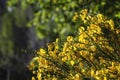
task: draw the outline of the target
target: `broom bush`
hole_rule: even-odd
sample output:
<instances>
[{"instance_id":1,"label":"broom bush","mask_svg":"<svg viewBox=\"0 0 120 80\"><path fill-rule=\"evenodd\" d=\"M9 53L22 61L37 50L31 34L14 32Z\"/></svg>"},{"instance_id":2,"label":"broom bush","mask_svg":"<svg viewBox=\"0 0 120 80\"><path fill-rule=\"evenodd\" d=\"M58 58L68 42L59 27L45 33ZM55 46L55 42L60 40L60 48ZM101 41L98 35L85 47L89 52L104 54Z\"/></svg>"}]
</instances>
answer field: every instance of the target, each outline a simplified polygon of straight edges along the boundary
<instances>
[{"instance_id":1,"label":"broom bush","mask_svg":"<svg viewBox=\"0 0 120 80\"><path fill-rule=\"evenodd\" d=\"M80 22L80 26L78 30L78 34L75 36L73 36L69 35L66 39L65 41L61 41L58 37L55 42L49 43L46 45L48 46L47 49L41 48L36 52L36 55L30 63L29 68L33 73L33 75L32 80L120 80L120 30L117 26L116 28L114 22L110 19L101 14L89 14L87 10L85 9L78 12L74 14L73 21L77 23L78 23L81 21L82 21L82 25Z\"/></svg>"}]
</instances>

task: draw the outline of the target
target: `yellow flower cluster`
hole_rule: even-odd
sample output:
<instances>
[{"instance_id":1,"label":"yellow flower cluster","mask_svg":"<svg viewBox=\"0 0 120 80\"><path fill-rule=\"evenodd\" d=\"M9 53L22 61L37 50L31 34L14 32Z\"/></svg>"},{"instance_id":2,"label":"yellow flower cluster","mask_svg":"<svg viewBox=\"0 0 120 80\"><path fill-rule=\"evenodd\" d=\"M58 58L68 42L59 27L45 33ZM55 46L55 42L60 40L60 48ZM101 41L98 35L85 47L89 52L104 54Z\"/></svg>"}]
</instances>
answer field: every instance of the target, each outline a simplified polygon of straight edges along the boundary
<instances>
[{"instance_id":1,"label":"yellow flower cluster","mask_svg":"<svg viewBox=\"0 0 120 80\"><path fill-rule=\"evenodd\" d=\"M75 16L73 17L73 21L76 21L78 17L79 17L77 12L75 12Z\"/></svg>"},{"instance_id":2,"label":"yellow flower cluster","mask_svg":"<svg viewBox=\"0 0 120 80\"><path fill-rule=\"evenodd\" d=\"M86 22L86 19L88 15L88 13L87 9L82 10L80 12L80 16L84 23Z\"/></svg>"},{"instance_id":3,"label":"yellow flower cluster","mask_svg":"<svg viewBox=\"0 0 120 80\"><path fill-rule=\"evenodd\" d=\"M80 27L78 30L78 35L75 36L77 37L68 36L66 40L63 44L61 43L60 43L59 39L56 39L56 41L52 43L49 43L47 44L48 46L47 50L41 48L37 53L36 55L37 55L31 62L29 66L30 70L32 70L34 75L32 78L32 80L64 80L62 79L69 80L84 80L88 79L95 80L120 80L120 29L115 28L114 26L114 22L111 20L109 20L101 14L96 15L92 16L88 15L88 14L87 10L82 10L79 15L77 12L74 19L75 21L79 16L83 20L84 24L87 24L87 28L84 28L84 26L80 26Z\"/></svg>"}]
</instances>

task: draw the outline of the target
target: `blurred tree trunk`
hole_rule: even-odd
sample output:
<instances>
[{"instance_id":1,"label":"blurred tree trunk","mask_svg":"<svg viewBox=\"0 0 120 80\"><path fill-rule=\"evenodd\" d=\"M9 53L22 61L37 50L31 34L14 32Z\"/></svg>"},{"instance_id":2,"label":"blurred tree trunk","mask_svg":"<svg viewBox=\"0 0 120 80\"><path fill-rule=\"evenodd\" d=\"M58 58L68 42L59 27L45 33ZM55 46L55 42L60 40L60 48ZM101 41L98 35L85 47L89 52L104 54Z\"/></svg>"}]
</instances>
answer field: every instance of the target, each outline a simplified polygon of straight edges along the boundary
<instances>
[{"instance_id":1,"label":"blurred tree trunk","mask_svg":"<svg viewBox=\"0 0 120 80\"><path fill-rule=\"evenodd\" d=\"M5 80L10 80L10 69L8 67L7 72L7 78L6 76L7 79Z\"/></svg>"}]
</instances>

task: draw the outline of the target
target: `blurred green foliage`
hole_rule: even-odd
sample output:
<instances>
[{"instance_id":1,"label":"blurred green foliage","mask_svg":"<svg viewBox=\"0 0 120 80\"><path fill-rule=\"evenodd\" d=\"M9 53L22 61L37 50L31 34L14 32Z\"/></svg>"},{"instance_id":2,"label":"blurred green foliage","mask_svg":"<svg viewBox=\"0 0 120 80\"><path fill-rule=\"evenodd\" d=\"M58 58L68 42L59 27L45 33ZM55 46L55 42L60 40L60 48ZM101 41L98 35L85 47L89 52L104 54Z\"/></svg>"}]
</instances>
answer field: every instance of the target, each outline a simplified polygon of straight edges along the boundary
<instances>
[{"instance_id":1,"label":"blurred green foliage","mask_svg":"<svg viewBox=\"0 0 120 80\"><path fill-rule=\"evenodd\" d=\"M76 30L78 25L75 25L73 21L72 22L72 18L74 14L74 12L79 12L80 10L85 8L89 10L89 13L103 13L103 14L108 16L118 23L120 20L120 1L116 0L115 1L111 0L96 0L98 1L90 0L55 0L10 0L6 3L8 4L8 8L10 8L13 10L11 11L15 18L16 24L20 26L21 25L23 24L30 27L33 26L35 27L35 29L37 36L41 39L47 37L51 38L51 39L59 36L59 37L63 38L68 35L71 34L75 34L74 30L75 32ZM73 26L75 27L72 27Z\"/></svg>"},{"instance_id":2,"label":"blurred green foliage","mask_svg":"<svg viewBox=\"0 0 120 80\"><path fill-rule=\"evenodd\" d=\"M12 24L11 26L12 23L10 17L9 19L9 14L4 14L3 18L2 16L2 21L1 22L2 26L3 26L5 27L1 27L0 34L0 49L1 53L4 53L0 56L3 58L0 58L0 65L5 65L9 63L9 57L10 59L13 55L13 46L12 35L13 35L11 31L12 31Z\"/></svg>"}]
</instances>

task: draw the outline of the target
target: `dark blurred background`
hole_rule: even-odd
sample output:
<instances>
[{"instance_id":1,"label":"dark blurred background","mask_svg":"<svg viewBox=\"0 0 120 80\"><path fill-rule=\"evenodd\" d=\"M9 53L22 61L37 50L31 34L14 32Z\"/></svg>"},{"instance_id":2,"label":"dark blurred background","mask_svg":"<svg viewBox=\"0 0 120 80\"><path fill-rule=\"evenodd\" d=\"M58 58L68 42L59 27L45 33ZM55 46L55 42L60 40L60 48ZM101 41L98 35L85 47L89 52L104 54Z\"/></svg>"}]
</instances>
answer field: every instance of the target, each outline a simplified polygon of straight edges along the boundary
<instances>
[{"instance_id":1,"label":"dark blurred background","mask_svg":"<svg viewBox=\"0 0 120 80\"><path fill-rule=\"evenodd\" d=\"M31 80L32 73L31 72L28 68L29 63L35 55L35 51L42 47L46 48L46 44L47 42L51 42L55 40L58 36L61 40L64 40L66 36L70 35L74 36L77 34L77 30L80 24L82 26L82 22L80 21L76 23L72 20L73 17L75 12L80 12L81 9L88 9L89 13L90 14L94 14L101 13L115 21L115 27L116 27L120 28L120 1L118 0L91 0L0 0L0 80Z\"/></svg>"}]
</instances>

